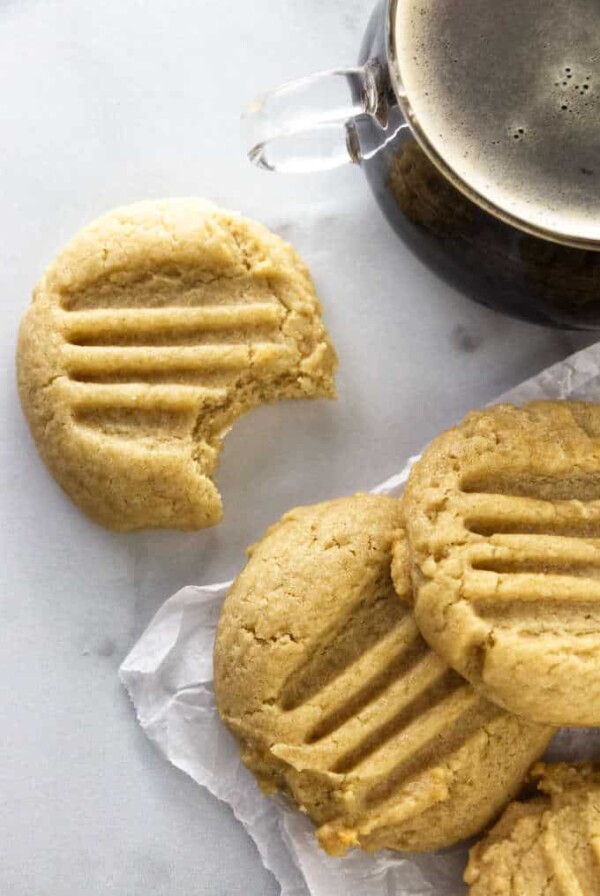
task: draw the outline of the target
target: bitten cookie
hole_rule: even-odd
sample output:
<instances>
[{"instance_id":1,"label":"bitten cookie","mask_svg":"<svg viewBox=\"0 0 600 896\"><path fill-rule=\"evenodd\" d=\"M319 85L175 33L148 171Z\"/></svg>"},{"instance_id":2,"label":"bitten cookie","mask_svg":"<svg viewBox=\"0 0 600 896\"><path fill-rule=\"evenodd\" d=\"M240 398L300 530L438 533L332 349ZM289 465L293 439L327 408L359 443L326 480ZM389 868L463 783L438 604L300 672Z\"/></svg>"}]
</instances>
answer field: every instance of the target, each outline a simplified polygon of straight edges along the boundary
<instances>
[{"instance_id":1,"label":"bitten cookie","mask_svg":"<svg viewBox=\"0 0 600 896\"><path fill-rule=\"evenodd\" d=\"M199 528L215 524L222 516L221 499L211 477L216 468L222 439L236 418L259 403L280 398L333 397L336 357L320 317L321 311L308 270L291 247L260 225L198 198L143 202L110 212L78 233L56 258L34 291L33 301L22 322L17 353L18 384L22 405L40 454L56 480L85 512L108 527L124 530L145 527Z\"/></svg>"},{"instance_id":2,"label":"bitten cookie","mask_svg":"<svg viewBox=\"0 0 600 896\"><path fill-rule=\"evenodd\" d=\"M487 702L430 650L420 636L408 604L398 600L390 575L392 542L400 523L398 501L386 497L361 494L291 511L252 549L249 561L228 594L223 607L214 650L215 685L219 715L240 743L242 758L267 793L278 789L288 794L315 821L320 845L331 854L343 854L348 848L426 850L446 846L479 831L517 791L529 766L545 749L553 730L526 723ZM397 587L409 588L409 570L395 567Z\"/></svg>"},{"instance_id":3,"label":"bitten cookie","mask_svg":"<svg viewBox=\"0 0 600 896\"><path fill-rule=\"evenodd\" d=\"M470 884L469 896L597 896L600 892L600 768L583 764L537 765L532 775L541 794L526 802L515 802L508 807L499 822L486 837L471 850L469 863L465 873L465 881Z\"/></svg>"},{"instance_id":4,"label":"bitten cookie","mask_svg":"<svg viewBox=\"0 0 600 896\"><path fill-rule=\"evenodd\" d=\"M554 401L533 403L522 407L498 406L468 415L462 423L435 439L413 470L403 500L412 567L416 622L428 643L487 698L528 719L556 725L600 726L600 405Z\"/></svg>"}]
</instances>

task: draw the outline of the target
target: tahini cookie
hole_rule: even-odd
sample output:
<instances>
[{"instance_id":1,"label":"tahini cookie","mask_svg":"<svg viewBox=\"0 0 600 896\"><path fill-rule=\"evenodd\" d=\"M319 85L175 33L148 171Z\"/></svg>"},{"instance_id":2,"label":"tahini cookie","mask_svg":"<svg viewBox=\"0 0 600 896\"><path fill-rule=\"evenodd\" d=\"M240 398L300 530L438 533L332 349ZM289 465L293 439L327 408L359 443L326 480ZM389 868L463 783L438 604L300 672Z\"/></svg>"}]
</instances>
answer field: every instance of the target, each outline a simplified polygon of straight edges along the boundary
<instances>
[{"instance_id":1,"label":"tahini cookie","mask_svg":"<svg viewBox=\"0 0 600 896\"><path fill-rule=\"evenodd\" d=\"M334 395L335 354L321 320L321 309L307 268L289 245L260 225L198 198L143 202L108 213L78 233L56 258L38 285L21 327L17 358L19 391L25 414L43 460L62 487L85 512L108 527L124 530L145 527L202 528L221 520L222 502L212 479L223 438L236 418L262 401Z\"/></svg>"},{"instance_id":2,"label":"tahini cookie","mask_svg":"<svg viewBox=\"0 0 600 896\"><path fill-rule=\"evenodd\" d=\"M417 623L426 640L454 669L469 679L482 695L526 719L557 725L600 726L600 405L557 401L533 403L523 407L497 406L468 415L461 424L436 438L413 470L404 497L405 524L410 548Z\"/></svg>"},{"instance_id":3,"label":"tahini cookie","mask_svg":"<svg viewBox=\"0 0 600 896\"><path fill-rule=\"evenodd\" d=\"M517 791L529 766L545 749L553 730L522 721L483 699L427 647L420 636L408 603L399 600L390 577L392 542L400 523L399 502L387 497L361 494L291 511L252 549L249 561L228 594L223 607L214 650L216 699L221 717L240 744L243 759L266 793L279 790L289 795L315 821L319 843L330 854L341 855L351 846L371 851L386 847L401 850L428 850L449 845L480 830ZM410 588L408 564L401 570L397 562L395 572L398 588Z\"/></svg>"},{"instance_id":4,"label":"tahini cookie","mask_svg":"<svg viewBox=\"0 0 600 896\"><path fill-rule=\"evenodd\" d=\"M470 884L469 896L597 896L600 892L600 769L588 764L540 765L534 768L532 777L537 783L539 794L528 801L512 803L489 834L471 850L469 863L465 873L465 881Z\"/></svg>"}]
</instances>

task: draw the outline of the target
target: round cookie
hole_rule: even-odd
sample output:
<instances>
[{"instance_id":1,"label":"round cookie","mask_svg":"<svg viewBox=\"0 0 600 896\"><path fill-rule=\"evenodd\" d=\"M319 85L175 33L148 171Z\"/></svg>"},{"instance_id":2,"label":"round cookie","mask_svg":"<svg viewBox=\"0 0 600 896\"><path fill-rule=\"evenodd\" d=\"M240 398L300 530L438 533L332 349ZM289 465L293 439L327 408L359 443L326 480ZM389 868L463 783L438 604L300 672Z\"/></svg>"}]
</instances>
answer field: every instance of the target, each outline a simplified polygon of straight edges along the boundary
<instances>
[{"instance_id":1,"label":"round cookie","mask_svg":"<svg viewBox=\"0 0 600 896\"><path fill-rule=\"evenodd\" d=\"M37 286L20 330L17 358L18 384L22 405L41 456L60 485L85 512L108 527L124 530L144 527L199 528L217 523L223 514L220 496L211 478L217 465L221 442L234 420L261 401L334 395L335 354L321 320L321 309L307 268L289 245L260 225L198 198L143 202L108 213L78 233L60 253Z\"/></svg>"},{"instance_id":2,"label":"round cookie","mask_svg":"<svg viewBox=\"0 0 600 896\"><path fill-rule=\"evenodd\" d=\"M222 610L214 651L215 690L221 718L240 743L242 758L267 793L278 790L288 794L315 822L320 845L331 854L343 854L348 848L414 850L430 850L452 844L480 830L518 790L529 766L545 749L553 730L525 722L487 702L433 653L421 638L408 604L398 600L390 575L392 544L400 523L398 502L388 497L361 494L291 511L282 518L250 552L250 559L230 590ZM396 566L397 585L409 587L408 565L403 572Z\"/></svg>"},{"instance_id":3,"label":"round cookie","mask_svg":"<svg viewBox=\"0 0 600 896\"><path fill-rule=\"evenodd\" d=\"M600 768L583 763L571 765L538 765L533 769L533 777L541 794L526 802L516 802L509 805L498 823L485 838L471 850L469 863L465 872L465 882L470 884L469 896L596 896L600 891Z\"/></svg>"},{"instance_id":4,"label":"round cookie","mask_svg":"<svg viewBox=\"0 0 600 896\"><path fill-rule=\"evenodd\" d=\"M416 621L427 642L457 671L466 677L484 696L526 719L555 725L600 726L600 405L557 401L532 403L523 407L501 405L468 415L463 422L434 440L412 472L402 502L411 557Z\"/></svg>"}]
</instances>

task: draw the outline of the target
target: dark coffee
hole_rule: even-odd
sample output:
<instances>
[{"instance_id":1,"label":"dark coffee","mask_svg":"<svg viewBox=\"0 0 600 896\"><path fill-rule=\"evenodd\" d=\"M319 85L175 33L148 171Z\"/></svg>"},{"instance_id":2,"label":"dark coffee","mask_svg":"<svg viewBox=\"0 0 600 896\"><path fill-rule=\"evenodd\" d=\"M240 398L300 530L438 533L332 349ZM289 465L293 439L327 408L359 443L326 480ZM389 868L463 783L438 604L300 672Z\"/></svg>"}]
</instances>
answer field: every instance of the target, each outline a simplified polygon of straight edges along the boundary
<instances>
[{"instance_id":1,"label":"dark coffee","mask_svg":"<svg viewBox=\"0 0 600 896\"><path fill-rule=\"evenodd\" d=\"M366 119L359 123L358 135L362 145L385 143L382 149L361 163L393 227L424 261L469 296L493 308L536 322L578 328L600 328L600 252L587 248L596 238L600 249L600 110L595 87L600 84L600 50L594 48L591 31L600 37L600 6L590 0L577 0L575 16L571 4L482 0L398 0L395 12L397 77L394 91L389 88L387 117L378 123ZM385 4L379 4L362 48L361 60L386 60Z\"/></svg>"},{"instance_id":2,"label":"dark coffee","mask_svg":"<svg viewBox=\"0 0 600 896\"><path fill-rule=\"evenodd\" d=\"M400 101L425 143L462 187L492 209L525 227L565 242L591 241L600 244L600 4L594 0L401 0L396 6L394 48L400 83Z\"/></svg>"}]
</instances>

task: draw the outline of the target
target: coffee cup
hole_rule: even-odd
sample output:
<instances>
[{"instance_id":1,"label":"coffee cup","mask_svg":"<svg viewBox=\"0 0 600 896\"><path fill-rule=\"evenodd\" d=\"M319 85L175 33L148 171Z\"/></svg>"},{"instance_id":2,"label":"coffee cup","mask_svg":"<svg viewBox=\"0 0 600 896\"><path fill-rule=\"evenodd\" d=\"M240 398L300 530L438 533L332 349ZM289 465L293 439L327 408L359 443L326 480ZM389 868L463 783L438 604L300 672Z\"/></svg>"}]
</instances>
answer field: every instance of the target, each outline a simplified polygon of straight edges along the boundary
<instances>
[{"instance_id":1,"label":"coffee cup","mask_svg":"<svg viewBox=\"0 0 600 896\"><path fill-rule=\"evenodd\" d=\"M249 155L254 164L269 171L314 172L352 162L361 166L382 209L397 234L431 269L475 301L518 318L552 326L585 329L600 328L600 53L600 9L594 0L573 0L569 5L553 0L435 0L382 0L372 14L355 67L323 72L286 84L256 100L245 115Z\"/></svg>"}]
</instances>

